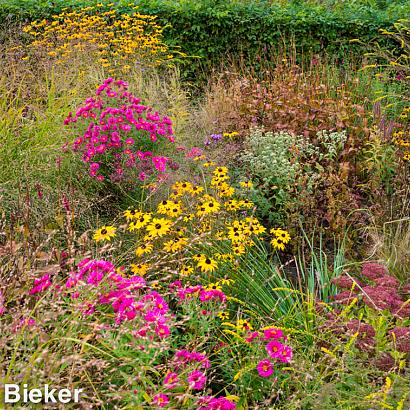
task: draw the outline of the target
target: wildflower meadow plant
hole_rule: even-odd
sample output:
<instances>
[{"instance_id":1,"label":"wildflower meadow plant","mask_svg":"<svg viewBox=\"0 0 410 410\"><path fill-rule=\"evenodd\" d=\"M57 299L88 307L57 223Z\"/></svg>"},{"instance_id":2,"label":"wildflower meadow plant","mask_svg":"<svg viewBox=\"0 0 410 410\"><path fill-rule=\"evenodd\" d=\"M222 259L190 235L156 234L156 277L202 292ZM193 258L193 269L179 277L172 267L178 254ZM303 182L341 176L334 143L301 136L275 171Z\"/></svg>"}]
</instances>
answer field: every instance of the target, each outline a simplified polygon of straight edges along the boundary
<instances>
[{"instance_id":1,"label":"wildflower meadow plant","mask_svg":"<svg viewBox=\"0 0 410 410\"><path fill-rule=\"evenodd\" d=\"M139 65L158 65L172 60L173 56L169 52L168 48L162 41L162 28L155 22L156 16L140 14L135 6L130 14L120 14L116 9L107 4L99 4L95 6L90 6L71 11L66 9L48 19L33 22L24 27L24 32L33 39L26 49L27 58L34 52L43 53L46 58L59 64L67 64L79 53L94 59L110 73L125 73Z\"/></svg>"},{"instance_id":2,"label":"wildflower meadow plant","mask_svg":"<svg viewBox=\"0 0 410 410\"><path fill-rule=\"evenodd\" d=\"M156 155L153 151L158 144L163 140L169 143L173 143L174 139L171 119L166 116L160 116L158 112L153 112L151 107L143 105L140 100L128 91L128 85L125 81L108 78L98 87L95 97L87 98L84 103L74 114L70 112L64 122L66 126L71 126L76 137L71 144L72 150L80 155L83 162L88 165L89 175L99 181L109 180L115 183L123 181L128 181L135 184L137 180L144 181L155 172L164 174L169 158L163 155ZM145 150L151 146L153 150Z\"/></svg>"}]
</instances>

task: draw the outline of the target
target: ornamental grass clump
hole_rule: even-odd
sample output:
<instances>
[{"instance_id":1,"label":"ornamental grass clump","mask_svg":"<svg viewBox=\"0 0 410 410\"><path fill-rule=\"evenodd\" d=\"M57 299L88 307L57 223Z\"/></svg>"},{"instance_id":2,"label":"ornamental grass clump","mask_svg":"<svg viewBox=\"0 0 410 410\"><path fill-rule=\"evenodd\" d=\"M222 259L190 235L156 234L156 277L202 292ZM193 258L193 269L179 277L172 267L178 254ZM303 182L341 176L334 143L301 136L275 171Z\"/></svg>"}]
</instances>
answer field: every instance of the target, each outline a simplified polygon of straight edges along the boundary
<instances>
[{"instance_id":1,"label":"ornamental grass clump","mask_svg":"<svg viewBox=\"0 0 410 410\"><path fill-rule=\"evenodd\" d=\"M155 172L164 173L169 158L163 155L156 155L154 152L162 141L173 144L174 140L171 118L161 115L150 107L142 104L140 100L128 91L128 84L121 80L115 80L108 78L98 87L95 97L87 98L84 103L74 114L70 112L63 124L70 126L76 138L68 144L74 152L79 154L82 160L88 167L89 175L99 181L109 180L114 183L123 182L135 187L136 180L143 181Z\"/></svg>"}]
</instances>

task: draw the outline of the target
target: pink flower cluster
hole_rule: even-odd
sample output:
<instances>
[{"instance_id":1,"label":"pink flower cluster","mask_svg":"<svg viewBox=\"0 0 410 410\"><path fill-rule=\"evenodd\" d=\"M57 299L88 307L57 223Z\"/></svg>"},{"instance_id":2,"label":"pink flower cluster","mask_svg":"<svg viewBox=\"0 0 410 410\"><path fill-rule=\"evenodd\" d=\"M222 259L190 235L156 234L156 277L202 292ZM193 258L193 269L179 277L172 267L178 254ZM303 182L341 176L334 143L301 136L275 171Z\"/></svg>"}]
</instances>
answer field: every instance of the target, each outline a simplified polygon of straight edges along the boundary
<instances>
[{"instance_id":1,"label":"pink flower cluster","mask_svg":"<svg viewBox=\"0 0 410 410\"><path fill-rule=\"evenodd\" d=\"M200 410L235 410L237 407L235 403L229 400L224 397L220 397L204 396L205 397L201 397L198 401L198 405L202 405L197 409Z\"/></svg>"},{"instance_id":2,"label":"pink flower cluster","mask_svg":"<svg viewBox=\"0 0 410 410\"><path fill-rule=\"evenodd\" d=\"M147 141L156 142L159 138L174 142L172 122L168 116L160 116L158 112L153 112L151 107L142 105L140 100L128 92L128 84L121 80L114 81L111 77L98 87L95 98L87 98L83 106L78 109L74 115L71 111L64 121L65 125L74 124L77 136L72 145L73 151L82 153L82 160L89 165L89 175L101 182L108 177L114 182L123 181L127 170L136 169L140 180L144 180L155 169L160 172L165 172L168 158L164 156L156 156L150 151L143 151L142 147L147 145ZM80 136L77 125L80 120L87 121L88 125L85 131Z\"/></svg>"},{"instance_id":3,"label":"pink flower cluster","mask_svg":"<svg viewBox=\"0 0 410 410\"><path fill-rule=\"evenodd\" d=\"M52 284L50 280L50 276L49 274L45 274L40 278L34 280L34 285L32 289L29 291L30 295L33 295L44 291L49 288Z\"/></svg>"},{"instance_id":4,"label":"pink flower cluster","mask_svg":"<svg viewBox=\"0 0 410 410\"><path fill-rule=\"evenodd\" d=\"M168 337L170 334L170 329L167 323L169 308L167 302L157 291L141 292L147 286L145 281L141 276L124 277L120 274L116 272L114 266L109 262L102 260L93 260L85 259L78 265L80 269L78 273L72 273L66 284L66 288L70 289L77 286L80 282L88 285L95 286L99 284L104 280L104 292L98 293L94 302L97 305L110 305L116 314L115 322L119 324L125 321L130 321L138 317L142 320L143 325L132 332L135 337L150 337L150 333L154 332L161 339ZM71 296L75 298L79 297L79 292L77 289Z\"/></svg>"},{"instance_id":5,"label":"pink flower cluster","mask_svg":"<svg viewBox=\"0 0 410 410\"><path fill-rule=\"evenodd\" d=\"M358 298L371 308L379 310L387 310L397 317L404 318L410 317L410 305L405 303L407 289L408 285L401 288L398 280L389 274L387 269L384 265L374 262L367 262L362 265L362 275L367 282L355 281L358 286L352 288L353 280L347 276L340 276L332 281L337 287L345 290L335 296L335 301L342 304L350 304L354 298Z\"/></svg>"},{"instance_id":6,"label":"pink flower cluster","mask_svg":"<svg viewBox=\"0 0 410 410\"><path fill-rule=\"evenodd\" d=\"M86 299L82 305L82 312L87 315L93 314L97 306L111 305L116 316L115 321L118 325L125 321L131 321L138 316L143 324L140 328L133 331L134 337L152 337L153 332L161 339L168 337L171 333L168 325L169 317L169 307L164 298L156 291L147 291L145 280L139 276L125 277L117 273L113 264L104 260L91 260L87 258L78 264L78 271L71 272L65 284L65 292L69 293L74 300L84 296ZM48 274L36 280L30 294L35 294L43 291L52 285ZM95 292L89 292L92 288ZM55 288L60 289L57 284Z\"/></svg>"},{"instance_id":7,"label":"pink flower cluster","mask_svg":"<svg viewBox=\"0 0 410 410\"><path fill-rule=\"evenodd\" d=\"M174 357L169 364L171 371L168 372L163 381L163 385L165 389L170 390L176 388L180 391L182 386L189 390L198 391L203 390L208 379L203 370L210 368L210 362L206 355L198 352L185 350L180 350L175 353ZM215 409L216 410L232 410L236 409L236 404L223 397L218 398L210 396L199 397L197 404L200 405L200 409L207 410ZM154 396L153 403L160 407L164 407L168 405L170 401L170 395L163 393L159 393Z\"/></svg>"},{"instance_id":8,"label":"pink flower cluster","mask_svg":"<svg viewBox=\"0 0 410 410\"><path fill-rule=\"evenodd\" d=\"M171 284L170 288L176 291L176 296L181 304L183 301L198 297L201 302L217 301L220 303L226 302L226 295L221 290L213 289L209 290L205 290L203 286L199 285L183 287L181 281L176 281Z\"/></svg>"},{"instance_id":9,"label":"pink flower cluster","mask_svg":"<svg viewBox=\"0 0 410 410\"><path fill-rule=\"evenodd\" d=\"M274 372L274 364L271 359L274 359L282 363L288 363L292 360L293 352L291 347L279 341L280 339L287 340L287 338L281 329L273 327L269 327L264 330L262 335L260 332L249 332L249 336L245 339L248 343L252 343L256 340L261 340L266 343L265 348L270 358L266 358L260 361L257 365L258 374L262 377L270 377Z\"/></svg>"}]
</instances>

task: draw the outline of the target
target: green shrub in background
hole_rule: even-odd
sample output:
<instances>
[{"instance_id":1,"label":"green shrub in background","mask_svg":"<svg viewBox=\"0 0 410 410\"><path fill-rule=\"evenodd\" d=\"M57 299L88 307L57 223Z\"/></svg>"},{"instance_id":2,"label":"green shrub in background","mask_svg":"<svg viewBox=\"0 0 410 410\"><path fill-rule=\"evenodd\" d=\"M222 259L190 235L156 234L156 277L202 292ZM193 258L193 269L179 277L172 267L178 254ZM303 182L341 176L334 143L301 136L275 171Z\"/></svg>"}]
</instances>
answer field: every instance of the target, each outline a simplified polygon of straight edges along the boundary
<instances>
[{"instance_id":1,"label":"green shrub in background","mask_svg":"<svg viewBox=\"0 0 410 410\"><path fill-rule=\"evenodd\" d=\"M355 48L362 50L360 44L352 44L350 40L360 38L365 44L378 35L379 28L389 28L396 19L410 16L410 4L403 0L392 2L358 1L338 2L286 1L269 3L264 1L255 2L216 0L171 2L167 0L127 1L111 2L115 8L121 12L130 12L135 4L139 5L142 13L158 16L158 22L165 27L164 38L169 46L181 47L184 52L192 56L184 71L186 78L198 79L198 74L224 62L229 55L240 56L257 68L259 62L255 59L261 52L263 57L269 58L271 48L276 48L294 38L298 49L308 54L326 51L341 61ZM5 26L6 22L13 23L49 17L67 7L81 7L97 3L89 0L69 1L0 0L0 23Z\"/></svg>"}]
</instances>

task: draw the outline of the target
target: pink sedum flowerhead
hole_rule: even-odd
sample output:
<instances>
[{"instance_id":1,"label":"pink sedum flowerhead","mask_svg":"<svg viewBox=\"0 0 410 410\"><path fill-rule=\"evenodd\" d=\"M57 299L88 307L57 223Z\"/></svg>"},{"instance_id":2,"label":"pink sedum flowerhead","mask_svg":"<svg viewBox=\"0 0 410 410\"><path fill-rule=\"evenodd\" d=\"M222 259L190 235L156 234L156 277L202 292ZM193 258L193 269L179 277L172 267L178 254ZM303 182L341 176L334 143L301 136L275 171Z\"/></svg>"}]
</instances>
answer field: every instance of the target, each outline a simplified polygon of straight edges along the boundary
<instances>
[{"instance_id":1,"label":"pink sedum flowerhead","mask_svg":"<svg viewBox=\"0 0 410 410\"><path fill-rule=\"evenodd\" d=\"M273 365L269 359L263 359L265 360L261 360L257 365L257 369L258 373L261 377L270 377L273 373L274 370Z\"/></svg>"}]
</instances>

